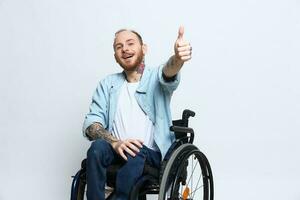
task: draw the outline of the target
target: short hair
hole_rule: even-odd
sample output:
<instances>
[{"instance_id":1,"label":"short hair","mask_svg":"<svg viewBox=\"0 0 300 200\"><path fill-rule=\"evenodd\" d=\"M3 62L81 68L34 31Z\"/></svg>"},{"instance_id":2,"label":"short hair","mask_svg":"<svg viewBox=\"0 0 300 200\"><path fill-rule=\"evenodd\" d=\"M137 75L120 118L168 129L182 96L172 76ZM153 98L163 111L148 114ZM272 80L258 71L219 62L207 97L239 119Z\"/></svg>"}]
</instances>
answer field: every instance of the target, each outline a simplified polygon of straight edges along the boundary
<instances>
[{"instance_id":1,"label":"short hair","mask_svg":"<svg viewBox=\"0 0 300 200\"><path fill-rule=\"evenodd\" d=\"M125 31L129 31L133 33L137 36L139 41L142 46L143 44L143 40L141 36L137 31L131 29L127 29L123 28L125 29L121 29L116 32L115 33L115 37L116 39L116 35L121 32ZM114 40L113 47L115 44L115 38Z\"/></svg>"}]
</instances>

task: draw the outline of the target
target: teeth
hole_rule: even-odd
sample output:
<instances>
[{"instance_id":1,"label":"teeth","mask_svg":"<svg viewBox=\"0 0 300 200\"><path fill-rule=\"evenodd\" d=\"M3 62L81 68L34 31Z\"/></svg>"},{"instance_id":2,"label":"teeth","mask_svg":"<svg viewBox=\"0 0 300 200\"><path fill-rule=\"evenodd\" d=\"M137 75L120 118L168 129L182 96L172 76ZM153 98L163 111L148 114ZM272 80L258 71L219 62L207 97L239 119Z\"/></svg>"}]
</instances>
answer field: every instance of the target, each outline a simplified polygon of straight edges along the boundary
<instances>
[{"instance_id":1,"label":"teeth","mask_svg":"<svg viewBox=\"0 0 300 200\"><path fill-rule=\"evenodd\" d=\"M133 57L133 55L130 55L122 58L127 59Z\"/></svg>"}]
</instances>

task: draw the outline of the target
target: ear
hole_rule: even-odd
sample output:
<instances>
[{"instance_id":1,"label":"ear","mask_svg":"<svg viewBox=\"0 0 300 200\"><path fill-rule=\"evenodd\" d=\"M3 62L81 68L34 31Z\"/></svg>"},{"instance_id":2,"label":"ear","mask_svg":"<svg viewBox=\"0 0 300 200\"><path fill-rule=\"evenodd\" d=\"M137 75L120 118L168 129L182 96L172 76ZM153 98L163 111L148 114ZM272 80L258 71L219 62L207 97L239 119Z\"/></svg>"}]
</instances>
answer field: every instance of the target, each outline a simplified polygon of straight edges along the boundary
<instances>
[{"instance_id":1,"label":"ear","mask_svg":"<svg viewBox=\"0 0 300 200\"><path fill-rule=\"evenodd\" d=\"M147 44L143 44L142 46L142 50L144 55L147 53L148 49Z\"/></svg>"}]
</instances>

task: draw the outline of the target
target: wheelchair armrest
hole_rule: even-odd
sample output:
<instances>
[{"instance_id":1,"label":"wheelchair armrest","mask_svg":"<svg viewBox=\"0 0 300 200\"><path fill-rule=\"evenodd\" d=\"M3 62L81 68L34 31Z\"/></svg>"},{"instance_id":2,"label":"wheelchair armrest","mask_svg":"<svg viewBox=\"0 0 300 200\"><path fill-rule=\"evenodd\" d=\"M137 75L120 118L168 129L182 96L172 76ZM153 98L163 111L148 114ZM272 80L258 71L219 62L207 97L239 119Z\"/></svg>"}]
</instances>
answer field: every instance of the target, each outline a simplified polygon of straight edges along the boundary
<instances>
[{"instance_id":1,"label":"wheelchair armrest","mask_svg":"<svg viewBox=\"0 0 300 200\"><path fill-rule=\"evenodd\" d=\"M194 134L194 130L191 128L187 127L175 126L171 126L170 129L171 131L181 133L189 133Z\"/></svg>"},{"instance_id":2,"label":"wheelchair armrest","mask_svg":"<svg viewBox=\"0 0 300 200\"><path fill-rule=\"evenodd\" d=\"M171 126L170 129L172 132L173 130L176 140L182 140L185 144L186 142L193 143L194 137L194 130L192 128L179 126ZM190 133L189 137L188 134L188 133Z\"/></svg>"}]
</instances>

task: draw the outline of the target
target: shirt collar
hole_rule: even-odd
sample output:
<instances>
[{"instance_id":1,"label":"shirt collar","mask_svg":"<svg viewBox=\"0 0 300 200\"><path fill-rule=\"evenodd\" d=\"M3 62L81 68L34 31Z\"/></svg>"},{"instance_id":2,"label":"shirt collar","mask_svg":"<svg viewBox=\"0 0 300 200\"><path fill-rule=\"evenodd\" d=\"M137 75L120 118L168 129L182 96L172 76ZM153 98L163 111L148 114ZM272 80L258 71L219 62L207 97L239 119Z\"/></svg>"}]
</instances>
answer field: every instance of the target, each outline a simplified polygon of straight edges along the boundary
<instances>
[{"instance_id":1,"label":"shirt collar","mask_svg":"<svg viewBox=\"0 0 300 200\"><path fill-rule=\"evenodd\" d=\"M147 91L149 79L150 73L150 68L149 68L145 66L140 82L139 87L138 85L137 92L140 93L146 93Z\"/></svg>"}]
</instances>

